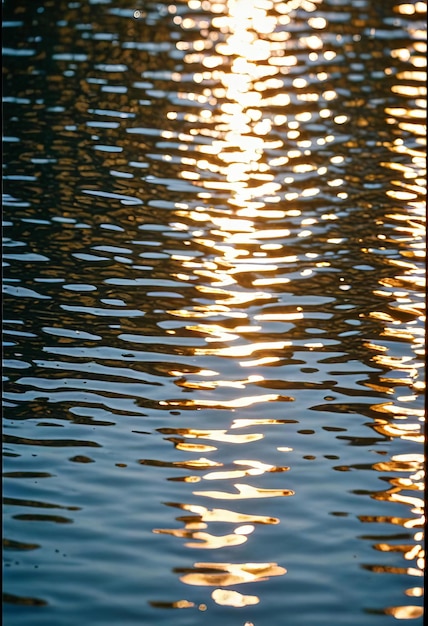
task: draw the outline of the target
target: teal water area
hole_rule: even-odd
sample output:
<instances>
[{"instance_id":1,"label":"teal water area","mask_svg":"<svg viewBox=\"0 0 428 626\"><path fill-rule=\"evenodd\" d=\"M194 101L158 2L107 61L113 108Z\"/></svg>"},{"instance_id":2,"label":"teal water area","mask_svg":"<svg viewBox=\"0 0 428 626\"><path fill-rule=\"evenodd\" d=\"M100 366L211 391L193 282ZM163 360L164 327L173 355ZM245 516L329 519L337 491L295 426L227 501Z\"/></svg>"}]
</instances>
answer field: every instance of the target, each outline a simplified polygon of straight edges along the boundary
<instances>
[{"instance_id":1,"label":"teal water area","mask_svg":"<svg viewBox=\"0 0 428 626\"><path fill-rule=\"evenodd\" d=\"M426 2L354 0L183 0L175 3L120 0L5 0L3 7L3 143L4 289L3 614L5 626L373 626L391 626L399 620L422 625L424 566L424 403Z\"/></svg>"}]
</instances>

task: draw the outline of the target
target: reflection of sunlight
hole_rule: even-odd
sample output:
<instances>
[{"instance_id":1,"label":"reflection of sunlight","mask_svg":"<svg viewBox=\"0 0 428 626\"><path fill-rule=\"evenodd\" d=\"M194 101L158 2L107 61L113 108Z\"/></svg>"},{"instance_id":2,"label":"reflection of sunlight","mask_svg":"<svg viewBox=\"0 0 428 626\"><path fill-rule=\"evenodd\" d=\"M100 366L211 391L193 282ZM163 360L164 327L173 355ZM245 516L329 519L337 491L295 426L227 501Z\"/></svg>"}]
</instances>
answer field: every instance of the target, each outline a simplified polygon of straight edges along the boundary
<instances>
[{"instance_id":1,"label":"reflection of sunlight","mask_svg":"<svg viewBox=\"0 0 428 626\"><path fill-rule=\"evenodd\" d=\"M189 516L189 520L192 524L196 518L206 522L226 522L242 524L246 523L257 524L273 524L275 525L279 523L279 519L272 517L256 515L249 515L225 509L208 509L204 506L191 504L167 503L170 506L176 507L185 511L192 513L198 517ZM179 518L183 520L186 518Z\"/></svg>"},{"instance_id":2,"label":"reflection of sunlight","mask_svg":"<svg viewBox=\"0 0 428 626\"><path fill-rule=\"evenodd\" d=\"M210 460L206 458L201 458L197 459L193 459L185 461L178 461L174 462L166 461L162 461L146 459L141 459L137 462L142 465L149 465L163 467L178 468L193 469L193 470L197 469L201 470L206 469L213 467L217 467L222 466L222 463L218 463Z\"/></svg>"},{"instance_id":3,"label":"reflection of sunlight","mask_svg":"<svg viewBox=\"0 0 428 626\"><path fill-rule=\"evenodd\" d=\"M233 462L238 465L246 465L250 466L250 469L242 470L220 471L215 471L207 473L202 477L206 480L231 479L252 475L260 475L266 472L277 472L290 470L288 467L280 467L274 466L257 461L245 460L237 460Z\"/></svg>"},{"instance_id":4,"label":"reflection of sunlight","mask_svg":"<svg viewBox=\"0 0 428 626\"><path fill-rule=\"evenodd\" d=\"M386 516L358 516L362 522L399 525L409 530L414 529L423 529L425 524L424 507L424 498L406 495L406 492L415 492L423 493L425 487L424 480L424 464L425 460L423 454L402 454L393 456L390 461L382 461L374 464L372 469L380 472L397 473L405 473L406 477L382 477L390 484L391 488L370 494L373 500L400 503L408 507L415 517L410 519ZM391 543L386 541L373 544L373 549L382 553L395 552L401 553L405 561L413 561L413 566L400 568L380 565L366 565L365 568L376 573L394 573L420 577L424 575L425 565L425 557L423 545L424 534L423 530L418 530L414 534L414 543L403 544ZM398 619L405 619L419 616L420 607L404 606L384 610L387 614L391 614ZM406 595L417 595L417 587L415 593L410 589ZM395 436L402 437L399 433ZM372 538L371 534L366 538Z\"/></svg>"},{"instance_id":5,"label":"reflection of sunlight","mask_svg":"<svg viewBox=\"0 0 428 626\"><path fill-rule=\"evenodd\" d=\"M209 549L215 549L240 545L247 541L246 533L248 535L251 531L243 527L239 527L235 529L234 533L220 536L216 536L206 532L195 530L169 529L154 529L152 533L159 534L165 534L177 537L192 539L192 541L188 541L185 545L190 548Z\"/></svg>"},{"instance_id":6,"label":"reflection of sunlight","mask_svg":"<svg viewBox=\"0 0 428 626\"><path fill-rule=\"evenodd\" d=\"M193 310L179 309L167 311L172 316L189 320L186 330L204 338L207 346L194 348L194 355L247 359L238 361L240 367L254 367L276 363L292 343L286 340L237 343L262 329L253 322L293 324L304 318L301 310L256 315L238 326L230 326L210 318L247 319L246 308L254 303L273 300L269 287L288 283L290 279L275 276L280 265L297 263L297 256L285 250L284 242L290 235L289 229L255 221L261 214L266 219L283 219L287 214L279 204L283 181L276 178L275 170L289 162L282 137L273 133L275 123L279 126L287 123L286 110L291 101L282 77L298 62L297 57L286 53L284 42L290 35L277 30L277 24L289 24L288 12L303 2L275 3L276 17L269 14L273 4L250 0L231 0L227 5L227 15L222 4L211 24L225 36L217 40L208 30L206 39L191 43L180 42L180 49L188 51L184 62L201 64L205 70L197 77L207 85L202 94L190 94L201 106L199 121L204 121L195 134L200 132L211 141L197 143L181 162L187 169L182 176L203 190L198 197L208 200L215 194L222 194L232 212L206 210L206 206L192 207L180 203L175 214L183 230L182 222L195 224L194 242L204 251L203 258L182 258L183 268L210 283L197 282L194 287L202 301ZM180 505L185 509L199 516L199 522L189 520L185 529L161 531L192 540L185 545L194 548L217 548L238 545L248 538L237 530L220 536L190 525L216 521L243 521L242 515L220 509L210 510L196 506ZM249 443L265 436L258 433L236 435L223 430L172 429L168 432L171 436L176 449L188 450L187 441L194 438L232 444ZM230 400L218 399L171 400L164 404L179 407L240 409L260 403L293 400L278 394L246 395ZM282 497L294 494L289 489L263 489L235 482L235 491L195 491L192 495L224 500L239 500ZM205 472L202 479L230 481L290 469L255 461L233 461L239 468ZM189 584L227 585L259 578L230 564L223 574L188 574L181 579ZM229 387L242 389L260 379L251 375L244 381L193 381L184 374L175 384L187 391L206 391ZM216 603L231 606L244 606L258 602L256 597L216 590L213 597ZM241 276L268 272L269 278L255 278L263 290L241 288ZM248 420L236 420L231 428L241 428L252 425L281 424L282 420L266 419ZM276 518L250 516L245 521L253 523L279 523ZM307 199L318 193L319 189L309 186L300 193ZM320 39L315 35L306 42L313 49L319 48ZM295 173L313 171L311 166L298 163ZM313 10L316 5L306 2L306 10ZM313 28L323 28L321 22L314 22ZM289 156L300 157L302 153L298 150ZM290 216L301 215L292 207ZM299 121L306 121L305 113L300 113ZM274 572L286 573L284 569L275 567ZM304 89L297 78L296 89ZM290 131L298 134L298 123ZM287 201L299 196L288 194ZM269 575L263 566L263 579ZM276 252L273 262L269 255ZM209 318L201 323L197 318Z\"/></svg>"},{"instance_id":7,"label":"reflection of sunlight","mask_svg":"<svg viewBox=\"0 0 428 626\"><path fill-rule=\"evenodd\" d=\"M166 609L183 609L192 608L196 606L193 602L183 599L171 602L149 601L149 604L155 608Z\"/></svg>"},{"instance_id":8,"label":"reflection of sunlight","mask_svg":"<svg viewBox=\"0 0 428 626\"><path fill-rule=\"evenodd\" d=\"M238 592L234 591L230 591L222 589L217 589L212 592L211 596L216 603L220 605L239 607L247 606L259 603L260 599L256 596L244 595Z\"/></svg>"},{"instance_id":9,"label":"reflection of sunlight","mask_svg":"<svg viewBox=\"0 0 428 626\"><path fill-rule=\"evenodd\" d=\"M216 446L212 446L201 444L193 444L184 442L177 440L179 441L174 441L175 447L178 450L192 452L207 452L217 450Z\"/></svg>"},{"instance_id":10,"label":"reflection of sunlight","mask_svg":"<svg viewBox=\"0 0 428 626\"><path fill-rule=\"evenodd\" d=\"M186 438L197 438L208 439L212 441L232 443L238 444L251 442L263 438L263 435L257 433L242 435L228 435L226 430L207 430L185 429L174 429L162 428L157 430L163 434L176 434Z\"/></svg>"},{"instance_id":11,"label":"reflection of sunlight","mask_svg":"<svg viewBox=\"0 0 428 626\"><path fill-rule=\"evenodd\" d=\"M276 401L289 401L293 398L286 396L282 396L278 394L261 394L263 395L242 397L231 400L206 400L202 399L196 400L191 399L163 400L158 403L162 406L197 408L207 407L219 409L232 409L248 407L260 403ZM262 438L264 435L257 435L258 438Z\"/></svg>"},{"instance_id":12,"label":"reflection of sunlight","mask_svg":"<svg viewBox=\"0 0 428 626\"><path fill-rule=\"evenodd\" d=\"M265 379L259 375L249 375L245 380L230 381L226 380L208 381L190 381L184 378L175 381L175 385L188 389L197 389L201 390L206 389L215 389L219 387L226 387L240 389L245 389L247 385L248 385L260 382Z\"/></svg>"},{"instance_id":13,"label":"reflection of sunlight","mask_svg":"<svg viewBox=\"0 0 428 626\"><path fill-rule=\"evenodd\" d=\"M286 347L292 345L291 342L285 341L277 341L275 342L260 342L253 344L248 344L240 346L236 346L229 348L222 348L214 349L205 348L197 349L197 353L206 355L209 354L214 354L220 356L243 357L252 355L256 352L265 351L271 355L275 350L281 351Z\"/></svg>"},{"instance_id":14,"label":"reflection of sunlight","mask_svg":"<svg viewBox=\"0 0 428 626\"><path fill-rule=\"evenodd\" d=\"M235 487L238 493L234 493L219 491L195 491L194 494L215 499L228 499L232 500L247 499L266 498L290 496L294 495L293 490L283 489L264 489L256 488L246 484L241 484L235 483L233 486Z\"/></svg>"},{"instance_id":15,"label":"reflection of sunlight","mask_svg":"<svg viewBox=\"0 0 428 626\"><path fill-rule=\"evenodd\" d=\"M181 581L190 585L224 587L239 584L252 582L266 580L273 576L277 576L284 575L287 570L274 563L194 563L194 570L186 570L183 576L179 577ZM183 570L178 570L180 574Z\"/></svg>"},{"instance_id":16,"label":"reflection of sunlight","mask_svg":"<svg viewBox=\"0 0 428 626\"><path fill-rule=\"evenodd\" d=\"M230 429L242 428L255 425L268 425L289 423L292 422L293 424L296 420L281 420L269 418L255 418L251 419L240 418L234 419Z\"/></svg>"},{"instance_id":17,"label":"reflection of sunlight","mask_svg":"<svg viewBox=\"0 0 428 626\"><path fill-rule=\"evenodd\" d=\"M406 605L408 606L389 607L384 610L386 615L392 615L396 619L416 619L423 616L424 612L423 608L419 606L414 606Z\"/></svg>"},{"instance_id":18,"label":"reflection of sunlight","mask_svg":"<svg viewBox=\"0 0 428 626\"><path fill-rule=\"evenodd\" d=\"M349 233L341 231L341 214L336 205L326 203L318 213L327 193L335 202L346 200L353 191L349 168L349 149L359 152L358 131L371 123L348 101L343 109L344 90L337 90L329 68L340 67L340 54L326 47L329 22L317 13L307 17L304 35L293 41L292 10L303 8L308 13L316 10L316 3L305 0L231 0L227 2L188 0L188 7L197 13L182 17L174 9L174 21L193 35L176 43L188 72L176 77L177 84L186 75L177 97L190 105L185 112L168 112L168 119L188 123L182 131L161 137L165 140L175 139L181 178L193 183L195 201L175 203L174 230L197 246L197 254L174 254L180 280L192 284L193 301L167 311L197 341L192 348L193 357L227 359L226 365L257 371L282 364L294 350L293 341L311 316L301 307L275 306L284 292L292 292L295 268L310 283L318 269L328 268L323 277L332 276L338 258L352 243ZM388 90L401 98L403 106L392 106L393 98L386 98L385 118L398 132L380 142L387 211L380 211L376 226L386 223L385 232L361 242L358 252L367 256L367 266L379 267L379 252L385 269L372 290L374 305L366 317L381 329L378 335L364 341L363 347L379 376L369 377L363 386L391 401L370 406L374 416L369 426L388 442L416 445L423 441L423 413L413 407L422 383L417 380L423 368L423 335L415 324L423 322L423 297L419 303L410 295L426 286L420 264L424 251L424 207L423 101L426 91L422 83L424 62L418 37L414 32L416 54L397 45L390 55L402 64L397 73L388 73ZM371 547L379 553L401 552L406 566L364 565L371 572L421 576L423 559L419 529L423 523L423 468L419 454L387 456L370 467L375 472L385 472L386 489L368 493L375 504L401 505L410 516L359 515L360 522L398 525L408 533L417 528L412 546L381 539ZM275 394L250 395L259 380L253 376L227 376L220 372L180 372L177 366L171 372L179 389L187 398L159 402L164 407L236 411L294 398ZM171 504L190 514L179 519L185 528L154 531L185 539L192 549L226 549L250 541L253 524L276 524L280 520L191 504ZM200 486L217 479L224 489L193 491L192 497L232 501L293 496L291 489L261 489L241 481L289 469L258 461L238 460L212 465L203 460L168 463L165 467L190 469L197 475L180 479ZM250 444L265 437L264 428L287 420L237 417L227 429L162 429L177 451L201 453L216 452L224 444ZM179 571L185 584L219 587L261 580L286 572L275 564L196 563L193 569ZM258 597L216 588L211 597L218 605L239 607L258 603ZM388 607L383 612L400 620L420 617L419 606ZM324 350L328 344L316 340L300 343L308 351ZM395 13L419 12L419 4L396 4ZM313 70L301 73L301 50L307 50ZM236 528L211 532L210 523L232 522ZM400 341L412 344L413 356L397 353ZM321 230L331 258L324 259L325 249L316 247ZM353 297L351 278L337 288ZM248 428L261 431L236 436L230 430ZM414 136L412 148L401 139L405 133ZM192 94L186 84L190 76L196 86ZM313 125L320 129L317 137L306 131ZM363 186L375 180L361 173ZM420 588L414 587L405 593L416 597ZM213 13L210 24L203 16L205 10ZM280 446L277 451L290 452L292 447ZM309 266L300 267L303 255Z\"/></svg>"},{"instance_id":19,"label":"reflection of sunlight","mask_svg":"<svg viewBox=\"0 0 428 626\"><path fill-rule=\"evenodd\" d=\"M220 179L198 180L197 184L208 190L228 190L230 194L229 203L240 208L248 215L270 203L279 201L277 193L280 188L262 157L267 149L283 148L283 140L267 138L272 128L272 118L263 116L263 107L286 107L290 102L290 96L284 92L282 79L274 78L285 64L279 63L285 61L283 41L275 41L277 22L289 22L288 16L276 17L268 14L272 5L250 0L231 0L226 7L228 12L213 18L213 24L226 38L212 44L216 53L197 57L207 70L201 77L208 82L214 79L216 86L212 91L205 90L211 105L218 103L218 108L213 113L210 109L202 110L201 115L214 129L209 133L215 141L210 145L198 145L195 149L206 157L217 155L217 162L203 158L192 162L199 170L222 174ZM274 7L280 12L282 6L285 13L289 10L284 2ZM298 61L290 57L287 65L292 65ZM273 95L266 95L267 90L277 90ZM195 60L190 53L186 61ZM194 49L199 48L199 43L193 42Z\"/></svg>"}]
</instances>

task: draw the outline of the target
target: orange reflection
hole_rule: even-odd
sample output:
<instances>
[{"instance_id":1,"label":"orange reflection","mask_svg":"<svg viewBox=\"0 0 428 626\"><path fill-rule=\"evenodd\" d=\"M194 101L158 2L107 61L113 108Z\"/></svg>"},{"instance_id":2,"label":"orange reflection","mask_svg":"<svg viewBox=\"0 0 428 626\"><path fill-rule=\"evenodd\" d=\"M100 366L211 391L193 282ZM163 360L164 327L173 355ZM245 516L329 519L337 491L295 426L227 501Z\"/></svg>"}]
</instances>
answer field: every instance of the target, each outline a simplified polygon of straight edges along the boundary
<instances>
[{"instance_id":1,"label":"orange reflection","mask_svg":"<svg viewBox=\"0 0 428 626\"><path fill-rule=\"evenodd\" d=\"M207 439L220 442L234 443L236 444L247 443L258 440L263 438L263 435L259 433L240 435L227 434L227 430L207 430L185 429L178 428L178 429L163 428L157 429L159 433L167 434L177 434L187 438L198 438Z\"/></svg>"},{"instance_id":2,"label":"orange reflection","mask_svg":"<svg viewBox=\"0 0 428 626\"><path fill-rule=\"evenodd\" d=\"M385 461L379 462L373 465L373 469L381 471L408 472L422 470L424 466L424 459L422 454L413 454L411 455L394 455L390 461Z\"/></svg>"},{"instance_id":3,"label":"orange reflection","mask_svg":"<svg viewBox=\"0 0 428 626\"><path fill-rule=\"evenodd\" d=\"M400 552L406 560L413 560L416 558L423 558L424 552L420 545L396 545L392 546L386 543L378 543L373 546L373 548L381 552Z\"/></svg>"},{"instance_id":4,"label":"orange reflection","mask_svg":"<svg viewBox=\"0 0 428 626\"><path fill-rule=\"evenodd\" d=\"M396 619L416 619L423 616L424 612L423 607L417 606L413 606L409 605L407 606L389 607L384 610L386 615L392 615Z\"/></svg>"},{"instance_id":5,"label":"orange reflection","mask_svg":"<svg viewBox=\"0 0 428 626\"><path fill-rule=\"evenodd\" d=\"M423 433L421 432L422 426L418 424L409 424L405 423L395 424L388 423L386 420L376 419L373 425L374 430L383 435L390 437L400 437L401 439L423 443L424 439Z\"/></svg>"},{"instance_id":6,"label":"orange reflection","mask_svg":"<svg viewBox=\"0 0 428 626\"><path fill-rule=\"evenodd\" d=\"M421 597L424 595L424 591L422 587L412 587L414 588L410 588L405 591L406 595L413 597Z\"/></svg>"},{"instance_id":7,"label":"orange reflection","mask_svg":"<svg viewBox=\"0 0 428 626\"><path fill-rule=\"evenodd\" d=\"M186 584L201 586L220 586L225 587L233 585L258 581L264 581L273 576L280 576L285 574L287 570L279 566L275 563L195 563L193 569L184 570L180 569L174 570L178 573L184 573L179 579Z\"/></svg>"},{"instance_id":8,"label":"orange reflection","mask_svg":"<svg viewBox=\"0 0 428 626\"><path fill-rule=\"evenodd\" d=\"M183 280L194 280L195 297L192 305L168 311L169 315L184 321L186 331L201 340L191 353L199 357L226 358L253 371L279 364L294 344L288 340L305 316L301 309L274 308L276 290L291 281L280 272L301 262L290 244L291 230L283 227L286 218L300 219L298 237L305 241L328 219L328 227L337 217L333 208L320 215L302 215L294 203L300 199L319 200L318 175L336 198L347 199L349 181L340 170L345 157L337 154L331 158L335 174L314 162L311 140L305 137L303 124L312 120L322 93L312 89L310 76L289 76L300 62L299 55L290 54L285 43L292 36L287 28L292 10L301 4L309 12L317 8L314 3L241 0L220 3L188 0L191 9L209 9L217 13L212 22L215 32L206 27L198 36L198 22L190 16L176 18L184 30L192 29L192 37L179 42L178 48L186 52L184 63L198 68L193 81L202 87L194 93L178 92L180 97L198 105L184 118L194 125L182 140L181 176L198 190L198 201L176 203L177 230L188 231L201 256L174 255L173 259L181 264ZM391 443L421 444L423 414L414 407L423 368L423 304L411 301L412 294L425 288L420 263L423 253L424 182L423 117L406 98L421 104L425 93L422 83L422 58L398 47L391 54L402 63L389 84L392 92L402 96L403 107L385 107L386 120L401 132L414 135L412 150L396 135L383 142L382 164L390 187L386 191L388 210L378 218L394 223L394 228L379 233L376 248L359 248L367 256L385 252L382 276L371 292L377 305L367 315L380 331L363 346L379 374L363 384L390 402L371 406L373 429ZM388 489L366 493L375 501L402 504L414 517L360 516L361 522L399 525L406 529L420 528L423 523L423 501L416 492L422 492L423 478L419 455L399 455L371 465L372 470L395 474L380 477L388 483ZM220 396L230 388L244 390L255 380L214 380L215 371L204 381L187 376L188 372L174 372L177 387L197 398L164 402L166 406L231 410L293 399L275 394ZM196 505L174 505L190 513L181 519L186 529L158 531L189 539L188 547L212 549L240 545L250 536L238 530L219 536L207 531L208 522L227 521L238 524L273 523L223 509L209 509ZM279 420L241 418L234 420L229 430L164 430L178 450L202 452L216 448L187 442L189 438L205 439L223 443L249 443L263 437L259 432L240 437L230 434L231 429L283 423ZM248 581L249 572L240 565L198 563L180 579L187 584L225 586ZM396 544L379 541L372 546L378 553L397 552L413 567L366 566L373 571L421 576L421 539L415 537L415 544ZM338 94L330 85L322 92L323 106L318 117L334 124L338 132L316 138L317 145L327 147L348 130L351 117L347 109L334 107ZM206 469L200 480L235 480L289 469L254 461L237 461L225 468ZM329 26L327 20L316 13L307 20L310 29L298 44L311 51L310 61L333 61L337 52L326 50L321 31ZM290 490L259 489L247 484L234 483L235 491L194 491L193 496L229 500L293 496ZM211 596L218 605L239 606L255 603L259 598L216 589ZM398 619L419 617L417 606L388 608L384 611ZM330 246L346 246L346 237L339 231L325 237ZM286 76L301 107L296 114L282 79ZM406 341L412 350L411 356L397 356L393 346ZM393 9L404 15L419 11L415 5L401 4ZM326 64L316 75L320 83L330 79ZM319 259L313 268L330 268L335 263ZM282 335L263 331L277 324L284 330ZM323 349L323 342L304 343L307 349ZM299 190L299 176L307 176L311 183ZM400 395L399 386L411 388L415 395ZM279 220L280 229L266 225L266 219ZM362 129L370 123L361 116L356 122ZM301 270L301 277L312 276L312 267ZM318 254L310 252L305 257L316 260ZM345 292L352 286L344 283L340 288ZM415 68L404 67L410 61Z\"/></svg>"},{"instance_id":9,"label":"orange reflection","mask_svg":"<svg viewBox=\"0 0 428 626\"><path fill-rule=\"evenodd\" d=\"M398 502L409 507L415 517L411 519L383 516L358 516L362 522L377 523L383 524L387 523L399 525L407 529L415 529L424 528L424 499L407 494L417 491L423 492L425 487L424 482L424 459L422 454L406 455L397 455L390 460L373 464L372 469L379 471L396 472L405 472L406 476L381 477L391 484L392 488L370 494L371 498L380 501ZM414 534L413 543L403 544L392 543L384 541L373 544L373 549L379 552L388 553L395 552L401 554L404 560L414 564L409 567L393 567L381 565L365 565L364 568L377 573L385 573L406 574L412 576L423 576L425 567L425 554L423 546L424 531L417 530ZM406 614L405 607L399 607L399 619L404 619Z\"/></svg>"},{"instance_id":10,"label":"orange reflection","mask_svg":"<svg viewBox=\"0 0 428 626\"><path fill-rule=\"evenodd\" d=\"M192 608L196 605L192 602L185 599L171 602L149 601L149 604L155 608L168 609L179 609Z\"/></svg>"},{"instance_id":11,"label":"orange reflection","mask_svg":"<svg viewBox=\"0 0 428 626\"><path fill-rule=\"evenodd\" d=\"M412 568L388 566L384 565L364 565L363 568L374 573L382 573L404 575L421 577L425 574L420 569Z\"/></svg>"},{"instance_id":12,"label":"orange reflection","mask_svg":"<svg viewBox=\"0 0 428 626\"><path fill-rule=\"evenodd\" d=\"M173 442L177 450L187 451L192 452L207 452L217 450L216 446L211 446L207 445L186 443L181 440L174 438L168 438L168 440Z\"/></svg>"},{"instance_id":13,"label":"orange reflection","mask_svg":"<svg viewBox=\"0 0 428 626\"><path fill-rule=\"evenodd\" d=\"M222 463L218 463L205 458L201 458L197 459L193 459L185 461L179 461L173 462L144 459L139 460L138 463L142 465L149 465L154 466L176 468L199 469L206 469L212 467L217 467L222 466Z\"/></svg>"}]
</instances>

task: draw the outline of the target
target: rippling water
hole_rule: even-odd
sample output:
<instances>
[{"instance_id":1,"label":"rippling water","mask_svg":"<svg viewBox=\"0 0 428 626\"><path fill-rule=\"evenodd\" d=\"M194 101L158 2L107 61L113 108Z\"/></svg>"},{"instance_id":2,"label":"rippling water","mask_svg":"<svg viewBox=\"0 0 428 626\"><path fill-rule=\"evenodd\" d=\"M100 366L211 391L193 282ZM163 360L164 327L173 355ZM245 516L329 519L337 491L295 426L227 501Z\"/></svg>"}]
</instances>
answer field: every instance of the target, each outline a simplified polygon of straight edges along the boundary
<instances>
[{"instance_id":1,"label":"rippling water","mask_svg":"<svg viewBox=\"0 0 428 626\"><path fill-rule=\"evenodd\" d=\"M356 0L189 0L147 3L128 0L6 0L3 4L4 86L4 443L4 614L7 626L143 625L366 626L393 624L397 618L422 622L423 568L424 221L426 2Z\"/></svg>"}]
</instances>

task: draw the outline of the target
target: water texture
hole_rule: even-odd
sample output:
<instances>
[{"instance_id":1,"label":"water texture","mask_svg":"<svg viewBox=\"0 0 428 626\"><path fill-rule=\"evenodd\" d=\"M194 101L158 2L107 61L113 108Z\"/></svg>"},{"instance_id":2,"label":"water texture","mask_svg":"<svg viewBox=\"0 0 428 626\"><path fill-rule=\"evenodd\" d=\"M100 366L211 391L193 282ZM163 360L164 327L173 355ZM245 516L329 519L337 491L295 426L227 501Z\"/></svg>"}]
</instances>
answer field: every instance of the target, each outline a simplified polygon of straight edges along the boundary
<instances>
[{"instance_id":1,"label":"water texture","mask_svg":"<svg viewBox=\"0 0 428 626\"><path fill-rule=\"evenodd\" d=\"M175 3L122 0L5 0L3 4L4 256L4 300L3 613L5 626L217 626L389 626L402 619L422 624L424 556L423 538L425 226L425 120L426 2L356 0L183 0Z\"/></svg>"}]
</instances>

